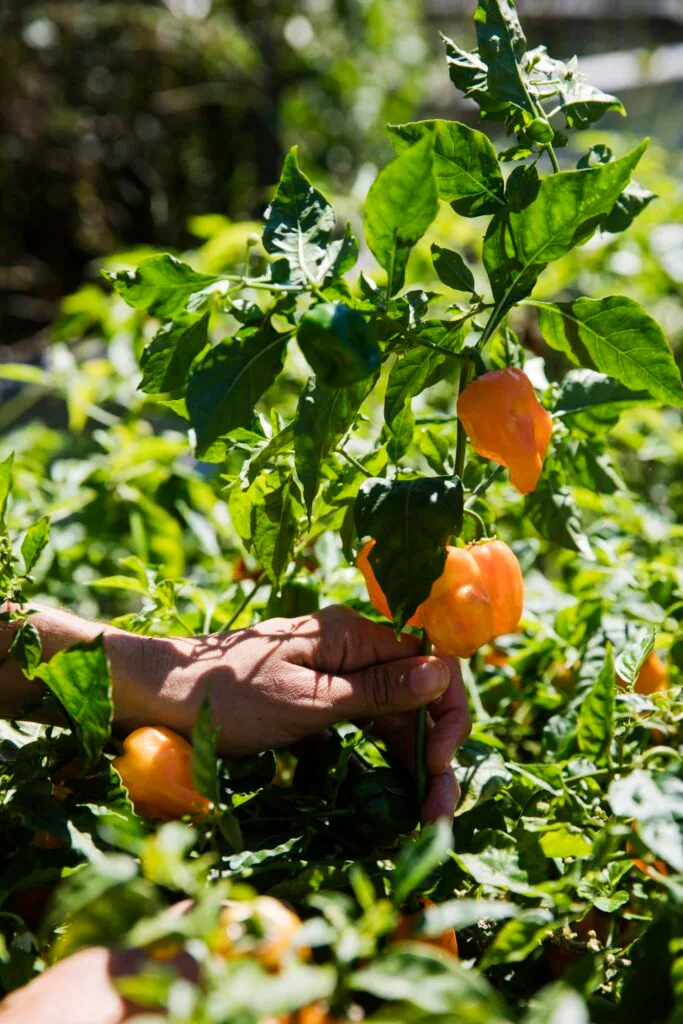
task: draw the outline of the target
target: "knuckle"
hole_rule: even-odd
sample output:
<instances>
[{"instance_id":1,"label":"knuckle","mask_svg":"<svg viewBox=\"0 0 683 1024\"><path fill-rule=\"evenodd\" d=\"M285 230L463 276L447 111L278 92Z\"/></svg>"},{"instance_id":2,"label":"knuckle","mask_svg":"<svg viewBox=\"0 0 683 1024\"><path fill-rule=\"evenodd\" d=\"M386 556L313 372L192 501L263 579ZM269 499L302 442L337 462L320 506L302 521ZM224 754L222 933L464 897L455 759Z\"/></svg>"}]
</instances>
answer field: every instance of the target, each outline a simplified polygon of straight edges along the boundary
<instances>
[{"instance_id":1,"label":"knuckle","mask_svg":"<svg viewBox=\"0 0 683 1024\"><path fill-rule=\"evenodd\" d=\"M379 663L371 671L368 678L368 695L370 708L377 713L384 711L392 705L392 695L395 684L394 676L388 666Z\"/></svg>"}]
</instances>

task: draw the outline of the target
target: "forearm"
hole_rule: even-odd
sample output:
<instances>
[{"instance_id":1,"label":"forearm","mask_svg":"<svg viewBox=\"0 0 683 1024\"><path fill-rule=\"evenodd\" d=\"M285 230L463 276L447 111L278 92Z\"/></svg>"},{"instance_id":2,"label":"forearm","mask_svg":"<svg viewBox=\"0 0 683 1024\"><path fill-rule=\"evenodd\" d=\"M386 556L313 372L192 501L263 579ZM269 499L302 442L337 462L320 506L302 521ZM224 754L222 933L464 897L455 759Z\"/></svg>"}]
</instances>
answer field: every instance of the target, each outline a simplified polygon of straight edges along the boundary
<instances>
[{"instance_id":1,"label":"forearm","mask_svg":"<svg viewBox=\"0 0 683 1024\"><path fill-rule=\"evenodd\" d=\"M156 649L154 641L53 608L32 604L37 613L30 615L30 621L38 630L42 646L42 660L48 660L59 651L78 643L91 641L102 634L111 670L115 721L118 725L134 727L144 722L147 716L154 714L154 691L145 686L145 661L154 661ZM37 721L45 721L44 711L38 708L44 686L40 680L30 680L25 677L17 661L9 652L12 640L21 620L0 621L0 718L21 718Z\"/></svg>"}]
</instances>

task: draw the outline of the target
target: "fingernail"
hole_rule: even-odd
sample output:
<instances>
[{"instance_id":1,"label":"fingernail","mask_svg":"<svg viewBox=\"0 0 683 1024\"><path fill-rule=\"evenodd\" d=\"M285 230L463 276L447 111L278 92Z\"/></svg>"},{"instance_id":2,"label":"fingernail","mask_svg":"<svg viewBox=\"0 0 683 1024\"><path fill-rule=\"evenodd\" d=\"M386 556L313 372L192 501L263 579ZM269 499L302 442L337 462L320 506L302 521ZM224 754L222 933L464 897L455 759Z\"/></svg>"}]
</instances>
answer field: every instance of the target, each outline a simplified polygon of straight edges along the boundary
<instances>
[{"instance_id":1,"label":"fingernail","mask_svg":"<svg viewBox=\"0 0 683 1024\"><path fill-rule=\"evenodd\" d=\"M438 659L432 659L418 664L411 669L409 680L412 691L421 699L425 701L432 700L441 695L448 685L450 674L448 667L444 662Z\"/></svg>"}]
</instances>

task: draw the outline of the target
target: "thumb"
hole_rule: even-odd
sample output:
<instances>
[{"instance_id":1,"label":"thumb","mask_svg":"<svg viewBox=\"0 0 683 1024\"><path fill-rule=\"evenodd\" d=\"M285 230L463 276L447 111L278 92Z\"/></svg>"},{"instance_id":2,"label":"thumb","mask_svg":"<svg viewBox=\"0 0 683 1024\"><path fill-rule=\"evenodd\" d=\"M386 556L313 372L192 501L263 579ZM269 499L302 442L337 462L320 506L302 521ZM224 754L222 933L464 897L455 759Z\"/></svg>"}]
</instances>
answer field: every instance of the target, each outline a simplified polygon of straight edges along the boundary
<instances>
[{"instance_id":1,"label":"thumb","mask_svg":"<svg viewBox=\"0 0 683 1024\"><path fill-rule=\"evenodd\" d=\"M336 687L337 707L350 717L373 717L416 709L437 700L450 685L450 670L446 662L436 657L414 657L394 661L375 664L357 672L338 678Z\"/></svg>"}]
</instances>

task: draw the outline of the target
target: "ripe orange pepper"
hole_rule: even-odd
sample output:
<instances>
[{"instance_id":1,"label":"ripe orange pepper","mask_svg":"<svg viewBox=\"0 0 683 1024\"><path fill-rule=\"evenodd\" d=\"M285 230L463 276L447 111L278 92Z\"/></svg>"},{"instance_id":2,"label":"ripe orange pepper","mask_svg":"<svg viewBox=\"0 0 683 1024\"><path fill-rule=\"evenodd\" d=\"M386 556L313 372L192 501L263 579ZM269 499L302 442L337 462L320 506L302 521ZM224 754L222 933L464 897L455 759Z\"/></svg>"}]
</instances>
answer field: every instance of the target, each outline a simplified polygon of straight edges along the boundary
<instances>
[{"instance_id":1,"label":"ripe orange pepper","mask_svg":"<svg viewBox=\"0 0 683 1024\"><path fill-rule=\"evenodd\" d=\"M448 928L437 936L425 937L416 934L416 924L421 911L413 913L401 913L398 923L392 933L391 941L409 940L418 941L433 946L446 952L457 959L459 956L456 932L453 928ZM437 906L434 902L422 896L419 900L422 909Z\"/></svg>"},{"instance_id":2,"label":"ripe orange pepper","mask_svg":"<svg viewBox=\"0 0 683 1024\"><path fill-rule=\"evenodd\" d=\"M537 399L532 385L525 373L516 367L486 372L479 377L462 392L457 401L457 414L475 450L484 457L495 461L510 469L510 483L522 494L530 493L536 488L552 433L552 418Z\"/></svg>"},{"instance_id":3,"label":"ripe orange pepper","mask_svg":"<svg viewBox=\"0 0 683 1024\"><path fill-rule=\"evenodd\" d=\"M460 657L469 657L480 647L500 635L514 631L522 615L524 594L522 573L516 556L503 541L493 540L468 545L463 548L448 547L443 575L433 584L429 597L418 609L422 623L432 643L444 653Z\"/></svg>"},{"instance_id":4,"label":"ripe orange pepper","mask_svg":"<svg viewBox=\"0 0 683 1024\"><path fill-rule=\"evenodd\" d=\"M388 619L393 620L393 616L386 598L376 578L368 556L375 544L375 540L371 539L364 544L357 557L357 566L364 576L370 600L377 611ZM421 623L418 610L408 621L408 625L420 627Z\"/></svg>"},{"instance_id":5,"label":"ripe orange pepper","mask_svg":"<svg viewBox=\"0 0 683 1024\"><path fill-rule=\"evenodd\" d=\"M243 956L251 956L258 960L266 970L277 971L285 958L293 952L295 936L302 926L302 921L294 911L273 896L261 895L250 901L231 901L221 912L215 946L216 952L228 959ZM295 950L300 958L308 959L311 950L300 948Z\"/></svg>"},{"instance_id":6,"label":"ripe orange pepper","mask_svg":"<svg viewBox=\"0 0 683 1024\"><path fill-rule=\"evenodd\" d=\"M634 687L634 692L646 695L650 695L665 691L668 687L668 674L665 664L653 650L640 668ZM617 683L620 688L625 689L627 684L621 677L617 675Z\"/></svg>"},{"instance_id":7,"label":"ripe orange pepper","mask_svg":"<svg viewBox=\"0 0 683 1024\"><path fill-rule=\"evenodd\" d=\"M208 813L212 805L209 800L197 791L192 782L192 748L184 738L166 727L140 727L129 735L123 743L123 754L115 759L113 763L120 775L137 813L151 819L174 820L191 813L199 821Z\"/></svg>"}]
</instances>

